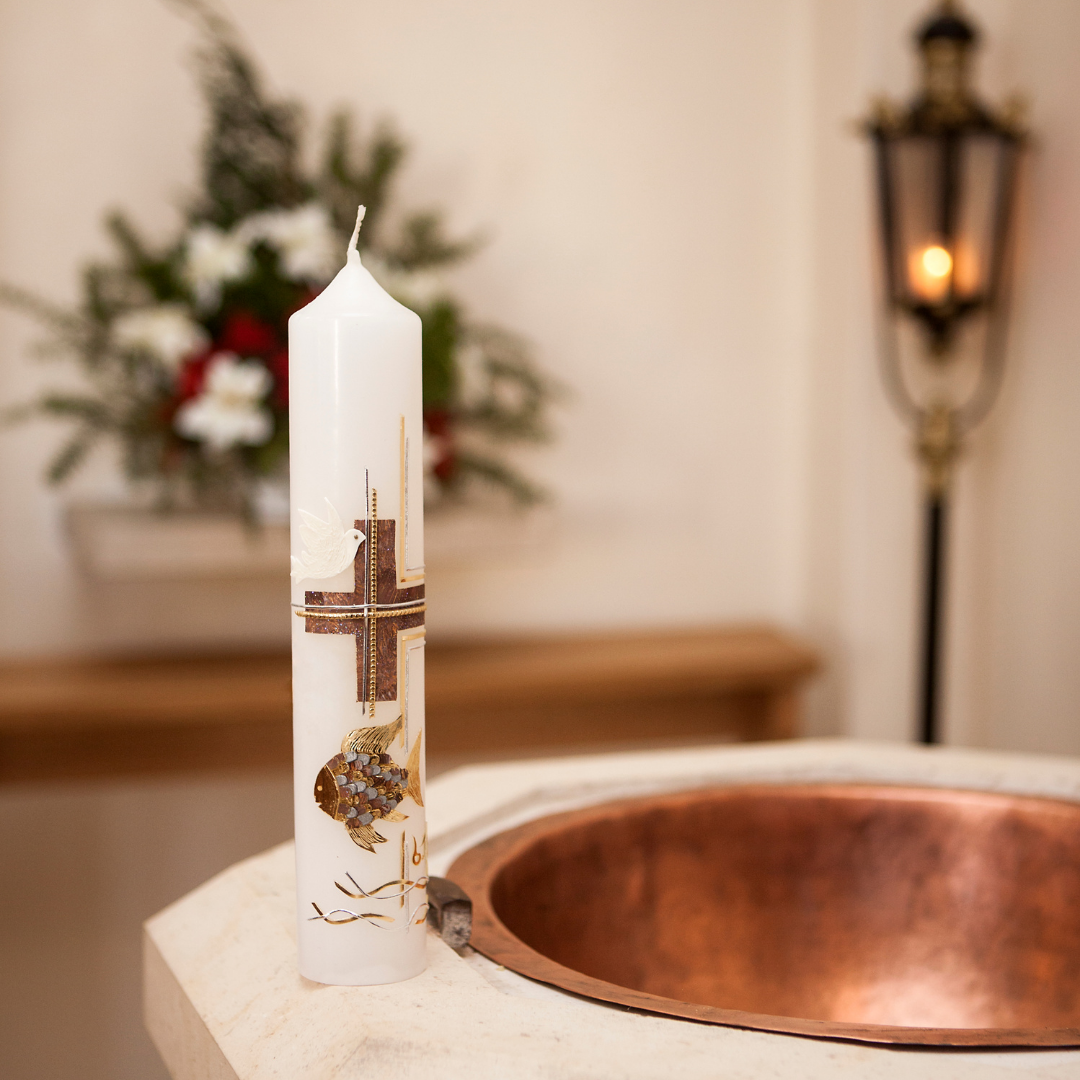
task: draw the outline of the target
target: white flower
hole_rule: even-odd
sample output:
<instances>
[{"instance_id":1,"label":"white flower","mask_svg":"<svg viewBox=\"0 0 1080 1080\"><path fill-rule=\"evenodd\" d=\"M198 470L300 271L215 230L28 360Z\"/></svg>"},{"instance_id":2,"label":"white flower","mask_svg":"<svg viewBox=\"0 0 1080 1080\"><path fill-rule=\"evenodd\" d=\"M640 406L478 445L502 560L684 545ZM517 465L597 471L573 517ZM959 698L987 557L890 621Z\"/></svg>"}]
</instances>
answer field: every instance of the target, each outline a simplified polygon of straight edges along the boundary
<instances>
[{"instance_id":1,"label":"white flower","mask_svg":"<svg viewBox=\"0 0 1080 1080\"><path fill-rule=\"evenodd\" d=\"M290 278L317 281L329 280L342 263L341 242L335 233L328 211L319 203L310 203L300 207L262 212L249 217L238 229L250 242L265 241L279 252L284 273Z\"/></svg>"},{"instance_id":2,"label":"white flower","mask_svg":"<svg viewBox=\"0 0 1080 1080\"><path fill-rule=\"evenodd\" d=\"M407 299L420 306L426 306L445 296L447 291L444 277L440 272L431 270L410 273L404 277L401 288L402 293Z\"/></svg>"},{"instance_id":3,"label":"white flower","mask_svg":"<svg viewBox=\"0 0 1080 1080\"><path fill-rule=\"evenodd\" d=\"M251 261L247 238L238 228L226 233L212 224L204 223L195 226L191 231L186 244L184 274L194 289L199 305L204 308L214 306L220 297L222 283L240 279L249 272Z\"/></svg>"},{"instance_id":4,"label":"white flower","mask_svg":"<svg viewBox=\"0 0 1080 1080\"><path fill-rule=\"evenodd\" d=\"M117 317L113 324L113 335L120 348L149 352L169 371L175 371L183 359L205 347L210 339L204 329L190 317L186 308L180 304L163 304L134 310Z\"/></svg>"},{"instance_id":5,"label":"white flower","mask_svg":"<svg viewBox=\"0 0 1080 1080\"><path fill-rule=\"evenodd\" d=\"M209 362L203 392L180 407L174 421L176 429L181 435L204 443L213 450L224 450L238 444L259 445L266 443L272 435L273 423L271 413L260 404L272 386L271 376L262 364L254 360L241 361L234 353L223 352L215 355Z\"/></svg>"}]
</instances>

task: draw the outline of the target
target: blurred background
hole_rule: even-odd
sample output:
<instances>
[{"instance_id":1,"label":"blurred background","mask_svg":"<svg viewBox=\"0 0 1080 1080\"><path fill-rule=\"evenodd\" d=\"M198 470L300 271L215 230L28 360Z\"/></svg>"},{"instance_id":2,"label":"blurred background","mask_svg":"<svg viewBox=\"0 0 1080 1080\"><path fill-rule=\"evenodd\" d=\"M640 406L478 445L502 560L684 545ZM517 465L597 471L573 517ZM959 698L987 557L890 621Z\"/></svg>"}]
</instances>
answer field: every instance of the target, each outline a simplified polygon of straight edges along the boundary
<instances>
[{"instance_id":1,"label":"blurred background","mask_svg":"<svg viewBox=\"0 0 1080 1080\"><path fill-rule=\"evenodd\" d=\"M349 104L363 129L389 117L410 147L397 196L442 209L452 230L487 240L452 283L478 317L515 328L567 393L555 412L556 439L522 458L553 500L525 513L485 510L430 524L428 580L432 772L478 757L633 744L651 733L611 688L643 639L666 642L651 678L654 697L685 703L666 740L803 734L909 741L915 729L920 485L907 431L886 404L875 352L871 153L854 126L879 92L907 99L917 78L910 36L929 8L916 0L550 0L509 5L494 0L228 0L227 8L276 94L304 101L313 134L337 105ZM61 438L55 425L38 422L0 431L0 736L0 1068L5 1077L156 1077L166 1075L139 1023L138 922L220 869L292 834L287 738L287 580L273 565L100 573L81 547L71 508L123 501L116 460L103 450L67 489L48 489L42 475ZM950 560L944 742L1001 749L1080 754L1080 484L1080 426L1068 411L1080 401L1080 124L1080 7L1071 0L970 0L964 7L985 33L976 83L990 101L1023 89L1035 135L1019 198L1017 284L1002 397L958 466ZM101 216L121 205L153 240L175 234L184 197L195 185L204 111L190 69L196 31L161 0L1 0L0 14L0 278L74 304L80 264L107 251ZM23 401L70 376L27 358L39 330L22 315L0 308L0 406ZM598 668L562 685L560 642L594 642ZM491 673L536 690L473 708ZM600 717L593 733L565 717Z\"/></svg>"}]
</instances>

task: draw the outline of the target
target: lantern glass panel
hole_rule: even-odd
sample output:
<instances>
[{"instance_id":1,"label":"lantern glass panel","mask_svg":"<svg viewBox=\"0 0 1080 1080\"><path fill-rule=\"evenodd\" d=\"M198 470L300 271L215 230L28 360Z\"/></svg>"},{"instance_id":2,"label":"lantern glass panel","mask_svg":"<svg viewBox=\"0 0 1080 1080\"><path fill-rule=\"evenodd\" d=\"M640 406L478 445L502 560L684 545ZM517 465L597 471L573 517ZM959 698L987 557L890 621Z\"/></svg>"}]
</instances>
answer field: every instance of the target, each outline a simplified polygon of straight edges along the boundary
<instances>
[{"instance_id":1,"label":"lantern glass panel","mask_svg":"<svg viewBox=\"0 0 1080 1080\"><path fill-rule=\"evenodd\" d=\"M997 219L1003 173L1003 155L1009 151L1006 141L993 134L974 133L962 137L959 148L959 181L960 189L954 246L954 287L957 298L966 302L987 300L995 277Z\"/></svg>"},{"instance_id":2,"label":"lantern glass panel","mask_svg":"<svg viewBox=\"0 0 1080 1080\"><path fill-rule=\"evenodd\" d=\"M893 274L896 290L895 301L904 306L932 305L944 302L949 293L951 274L951 254L948 237L942 227L941 195L944 179L944 157L941 140L935 137L913 135L892 139L886 145L886 157L892 196L895 241Z\"/></svg>"},{"instance_id":3,"label":"lantern glass panel","mask_svg":"<svg viewBox=\"0 0 1080 1080\"><path fill-rule=\"evenodd\" d=\"M945 134L907 134L886 139L881 147L891 218L892 246L889 271L894 304L907 309L975 308L992 299L1001 253L998 249L999 221L1015 154L1015 142L994 132L970 131Z\"/></svg>"}]
</instances>

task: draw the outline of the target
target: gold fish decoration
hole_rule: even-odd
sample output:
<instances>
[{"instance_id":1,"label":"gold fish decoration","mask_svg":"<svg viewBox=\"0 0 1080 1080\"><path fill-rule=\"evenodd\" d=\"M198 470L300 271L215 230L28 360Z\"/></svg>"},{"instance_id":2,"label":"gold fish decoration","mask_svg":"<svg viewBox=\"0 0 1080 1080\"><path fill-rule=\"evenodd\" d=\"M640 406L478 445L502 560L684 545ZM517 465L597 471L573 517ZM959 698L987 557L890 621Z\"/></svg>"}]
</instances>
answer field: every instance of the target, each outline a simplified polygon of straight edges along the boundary
<instances>
[{"instance_id":1,"label":"gold fish decoration","mask_svg":"<svg viewBox=\"0 0 1080 1080\"><path fill-rule=\"evenodd\" d=\"M401 716L389 725L352 730L343 740L340 753L331 758L319 771L314 788L315 801L324 812L345 825L353 842L372 853L375 845L386 841L376 830L374 824L378 820L397 822L408 819L397 807L408 796L419 806L423 806L420 784L420 733L414 742L405 767L398 766L387 752L391 743L403 732L403 722Z\"/></svg>"}]
</instances>

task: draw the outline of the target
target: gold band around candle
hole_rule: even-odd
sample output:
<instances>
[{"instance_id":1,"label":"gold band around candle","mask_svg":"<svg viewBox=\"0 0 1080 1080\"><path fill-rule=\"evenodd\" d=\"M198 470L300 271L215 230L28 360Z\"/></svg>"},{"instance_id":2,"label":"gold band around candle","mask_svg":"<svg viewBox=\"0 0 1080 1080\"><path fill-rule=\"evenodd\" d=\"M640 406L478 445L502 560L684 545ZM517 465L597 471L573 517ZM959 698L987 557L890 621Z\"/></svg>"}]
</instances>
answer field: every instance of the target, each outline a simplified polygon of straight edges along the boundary
<instances>
[{"instance_id":1,"label":"gold band around candle","mask_svg":"<svg viewBox=\"0 0 1080 1080\"><path fill-rule=\"evenodd\" d=\"M400 616L426 612L426 603L414 606L382 609L358 608L354 610L343 612L336 612L328 611L324 608L296 607L294 613L297 617L332 619L361 619Z\"/></svg>"}]
</instances>

